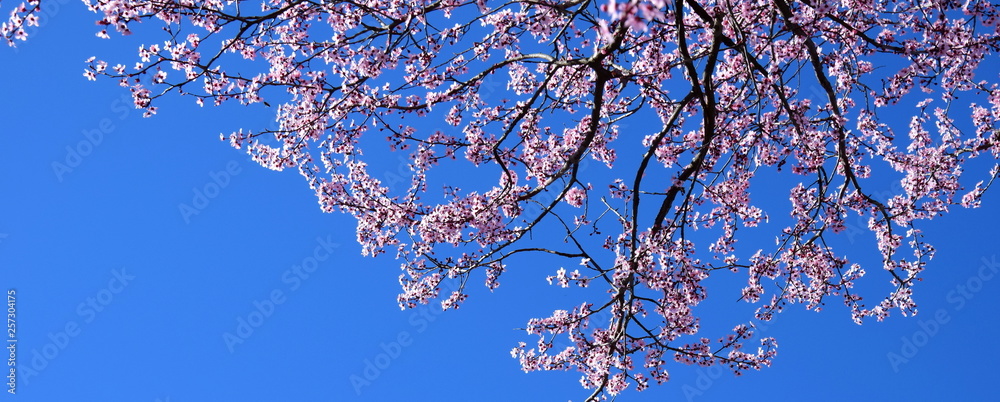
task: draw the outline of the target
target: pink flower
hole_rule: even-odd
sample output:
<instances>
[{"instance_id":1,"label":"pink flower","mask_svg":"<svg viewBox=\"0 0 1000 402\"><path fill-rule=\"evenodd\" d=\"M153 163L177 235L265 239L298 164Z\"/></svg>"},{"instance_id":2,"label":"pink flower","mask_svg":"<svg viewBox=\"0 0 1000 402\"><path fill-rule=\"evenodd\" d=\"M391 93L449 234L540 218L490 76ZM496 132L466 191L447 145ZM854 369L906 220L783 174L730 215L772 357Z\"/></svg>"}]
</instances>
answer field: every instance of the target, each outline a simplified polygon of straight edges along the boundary
<instances>
[{"instance_id":1,"label":"pink flower","mask_svg":"<svg viewBox=\"0 0 1000 402\"><path fill-rule=\"evenodd\" d=\"M564 200L570 205L577 207L581 207L586 199L586 191L579 187L573 187L567 191Z\"/></svg>"}]
</instances>

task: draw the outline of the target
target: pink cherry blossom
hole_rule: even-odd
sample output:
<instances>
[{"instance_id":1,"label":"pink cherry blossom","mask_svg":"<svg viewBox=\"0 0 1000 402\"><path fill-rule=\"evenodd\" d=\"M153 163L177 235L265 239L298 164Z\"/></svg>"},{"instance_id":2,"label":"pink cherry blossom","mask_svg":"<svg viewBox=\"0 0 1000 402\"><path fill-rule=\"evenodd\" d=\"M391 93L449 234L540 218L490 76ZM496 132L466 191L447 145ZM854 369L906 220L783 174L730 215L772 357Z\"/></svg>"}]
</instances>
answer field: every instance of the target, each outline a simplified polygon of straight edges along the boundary
<instances>
[{"instance_id":1,"label":"pink cherry blossom","mask_svg":"<svg viewBox=\"0 0 1000 402\"><path fill-rule=\"evenodd\" d=\"M551 284L591 293L589 302L555 309L549 317L528 319L525 331L536 342L521 342L510 352L524 371L576 370L592 401L670 381L670 371L680 365L723 365L737 374L771 365L778 341L756 334L752 320L769 320L794 303L818 311L831 302L846 304L856 322L918 312L913 296L935 252L921 231L923 221L944 215L957 207L977 207L1000 173L1000 164L987 172L969 168L972 158L1000 158L1000 81L980 68L1000 51L1000 13L990 1L932 2L657 0L462 2L365 1L352 3L263 0L259 7L215 0L139 2L87 0L102 38L138 33L163 36L141 46L130 60L87 60L84 77L110 76L131 91L135 106L152 116L161 97L171 93L193 96L198 105L234 102L275 114L276 128L238 127L220 137L270 170L294 169L303 176L324 212L340 211L357 218L356 235L365 255L392 254L401 263L399 306L409 308L439 300L443 309L457 308L476 292L463 285L481 280L492 292L509 270L540 272ZM704 333L701 303L711 297L754 304L755 314L719 333ZM877 241L849 251L874 255L882 264L862 266L834 241L860 216ZM10 46L27 37L26 27L38 24L39 1L14 6L0 32ZM707 287L709 277L734 275L746 284L738 293ZM568 264L522 267L520 256L537 253L565 258ZM410 177L392 181L378 175L398 164L373 155L397 153ZM897 180L902 191L885 196L872 183L875 176ZM745 235L776 239L764 248L745 245ZM442 295L442 280L461 279L461 288ZM570 346L555 349L553 337ZM454 172L476 174L473 182Z\"/></svg>"}]
</instances>

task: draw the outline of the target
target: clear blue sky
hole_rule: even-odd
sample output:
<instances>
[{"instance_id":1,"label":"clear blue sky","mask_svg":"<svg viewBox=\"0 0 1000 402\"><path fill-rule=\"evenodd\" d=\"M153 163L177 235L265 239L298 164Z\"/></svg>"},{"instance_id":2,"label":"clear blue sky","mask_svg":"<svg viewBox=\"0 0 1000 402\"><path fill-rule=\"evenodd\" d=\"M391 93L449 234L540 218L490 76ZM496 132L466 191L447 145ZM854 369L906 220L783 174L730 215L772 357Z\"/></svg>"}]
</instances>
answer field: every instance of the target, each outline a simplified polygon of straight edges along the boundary
<instances>
[{"instance_id":1,"label":"clear blue sky","mask_svg":"<svg viewBox=\"0 0 1000 402\"><path fill-rule=\"evenodd\" d=\"M218 139L219 133L269 124L260 107L197 108L191 99L170 98L154 118L145 119L128 105L127 90L106 79L90 83L83 78L84 60L93 55L117 55L121 61L134 61L135 38L106 41L94 37L93 17L79 2L53 3L43 27L19 49L0 48L0 97L4 142L0 164L0 290L16 289L18 394L0 397L12 401L565 401L585 398L576 373L522 373L508 351L519 341L535 341L517 330L527 319L569 306L569 295L545 284L544 277L557 269L516 266L492 296L478 285L462 309L442 314L431 306L404 312L396 306L398 264L389 258L361 258L350 217L322 213L303 179L296 173L266 171ZM618 398L623 401L814 400L995 400L995 364L1000 358L994 339L1000 328L1000 278L989 270L1000 263L1000 249L994 228L1000 223L1000 196L989 193L981 210L961 210L924 225L938 253L917 292L921 315L907 320L895 313L887 322L858 326L836 305L820 315L794 306L771 323L764 334L779 338L779 354L773 367L737 378L721 370L672 365L672 383ZM858 239L852 246L871 264L871 246ZM357 389L351 376L367 381ZM71 169L54 171L53 162Z\"/></svg>"}]
</instances>

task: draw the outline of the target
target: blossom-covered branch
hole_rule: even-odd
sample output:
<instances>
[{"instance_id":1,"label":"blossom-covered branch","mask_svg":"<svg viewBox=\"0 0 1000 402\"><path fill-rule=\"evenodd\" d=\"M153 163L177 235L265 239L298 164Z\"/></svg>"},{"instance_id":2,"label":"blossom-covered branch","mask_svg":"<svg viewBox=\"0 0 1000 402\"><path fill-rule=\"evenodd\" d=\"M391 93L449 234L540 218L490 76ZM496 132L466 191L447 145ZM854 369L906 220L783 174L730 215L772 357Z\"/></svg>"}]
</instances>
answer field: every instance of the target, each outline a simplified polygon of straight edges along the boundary
<instances>
[{"instance_id":1,"label":"blossom-covered branch","mask_svg":"<svg viewBox=\"0 0 1000 402\"><path fill-rule=\"evenodd\" d=\"M670 380L668 360L688 364L729 366L736 374L769 365L776 354L776 340L757 336L748 317L719 334L703 334L700 304L710 297L756 304L756 319L767 320L793 302L817 311L833 298L849 308L858 324L868 316L882 321L894 308L906 316L917 312L912 290L935 252L917 225L959 206L976 207L1000 170L966 172L970 159L1000 155L1000 89L996 75L976 74L1000 46L997 7L987 1L930 2L635 0L428 1L424 0L350 1L86 0L99 19L99 37L162 26L165 40L139 47L136 61L87 60L85 77L109 76L131 90L136 106L154 115L158 98L176 92L200 104L276 105L276 129L241 128L221 137L269 169L295 168L308 182L324 212L346 211L357 219L357 239L366 255L392 252L402 263L400 306L411 307L441 298L442 308L458 308L470 295L469 280L482 280L490 291L499 288L504 272L529 268L522 256L536 254L566 260L546 271L552 285L584 287L592 299L528 321L525 331L538 342L522 342L511 352L525 370L578 370L592 400ZM882 262L870 280L887 285L882 294L863 295L855 287L869 272L834 246L850 215L866 217ZM40 4L35 0L15 7L0 31L10 44L25 38ZM404 152L412 175L402 187L382 181L371 171L390 152ZM739 231L775 230L773 247L737 247ZM886 199L875 196L873 175L896 175L904 191ZM733 295L707 288L708 277L737 275L746 285ZM440 295L445 278L460 280L457 292ZM570 345L554 350L556 338ZM608 311L609 321L592 319Z\"/></svg>"}]
</instances>

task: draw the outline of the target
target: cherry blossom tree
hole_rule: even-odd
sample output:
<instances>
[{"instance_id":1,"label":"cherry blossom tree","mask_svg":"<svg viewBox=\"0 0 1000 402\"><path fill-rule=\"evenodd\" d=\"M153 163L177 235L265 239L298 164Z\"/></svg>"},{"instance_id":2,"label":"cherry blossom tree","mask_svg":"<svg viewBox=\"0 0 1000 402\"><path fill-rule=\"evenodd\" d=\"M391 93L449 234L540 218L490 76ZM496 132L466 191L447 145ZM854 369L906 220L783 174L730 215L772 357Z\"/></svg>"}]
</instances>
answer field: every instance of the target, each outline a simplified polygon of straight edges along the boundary
<instances>
[{"instance_id":1,"label":"cherry blossom tree","mask_svg":"<svg viewBox=\"0 0 1000 402\"><path fill-rule=\"evenodd\" d=\"M845 304L856 322L918 312L911 293L934 254L918 225L957 206L974 207L1000 173L998 166L964 172L976 156L1000 157L1000 90L996 73L983 70L1000 46L999 10L988 1L647 0L417 0L357 1L83 0L97 14L100 38L162 29L160 41L139 47L137 60L87 60L85 77L109 76L131 91L136 107L155 115L159 98L171 93L189 96L200 105L236 102L275 112L276 126L243 128L221 137L270 170L297 169L317 196L321 210L346 212L357 218L357 239L366 255L393 253L402 264L400 307L410 308L439 299L443 309L459 308L477 280L493 291L508 270L531 269L522 256L536 254L565 259L542 274L555 286L588 288L589 302L561 307L548 317L530 319L524 329L530 337L511 350L523 370L578 370L590 401L668 381L671 364L726 365L737 374L771 364L777 341L755 335L754 321L767 320L793 303L817 311L831 301ZM757 312L723 333L703 334L699 305L710 297L752 304ZM881 267L863 267L834 245L857 217L866 220ZM10 45L27 38L26 28L36 23L41 0L30 0L15 7L0 30ZM380 180L371 165L390 152L404 153L411 177L399 184ZM765 247L737 247L738 233L764 229L776 240ZM903 191L879 198L872 188L879 174L898 181ZM714 276L739 278L741 289L710 291L706 281ZM460 284L454 292L441 292L448 277Z\"/></svg>"}]
</instances>

